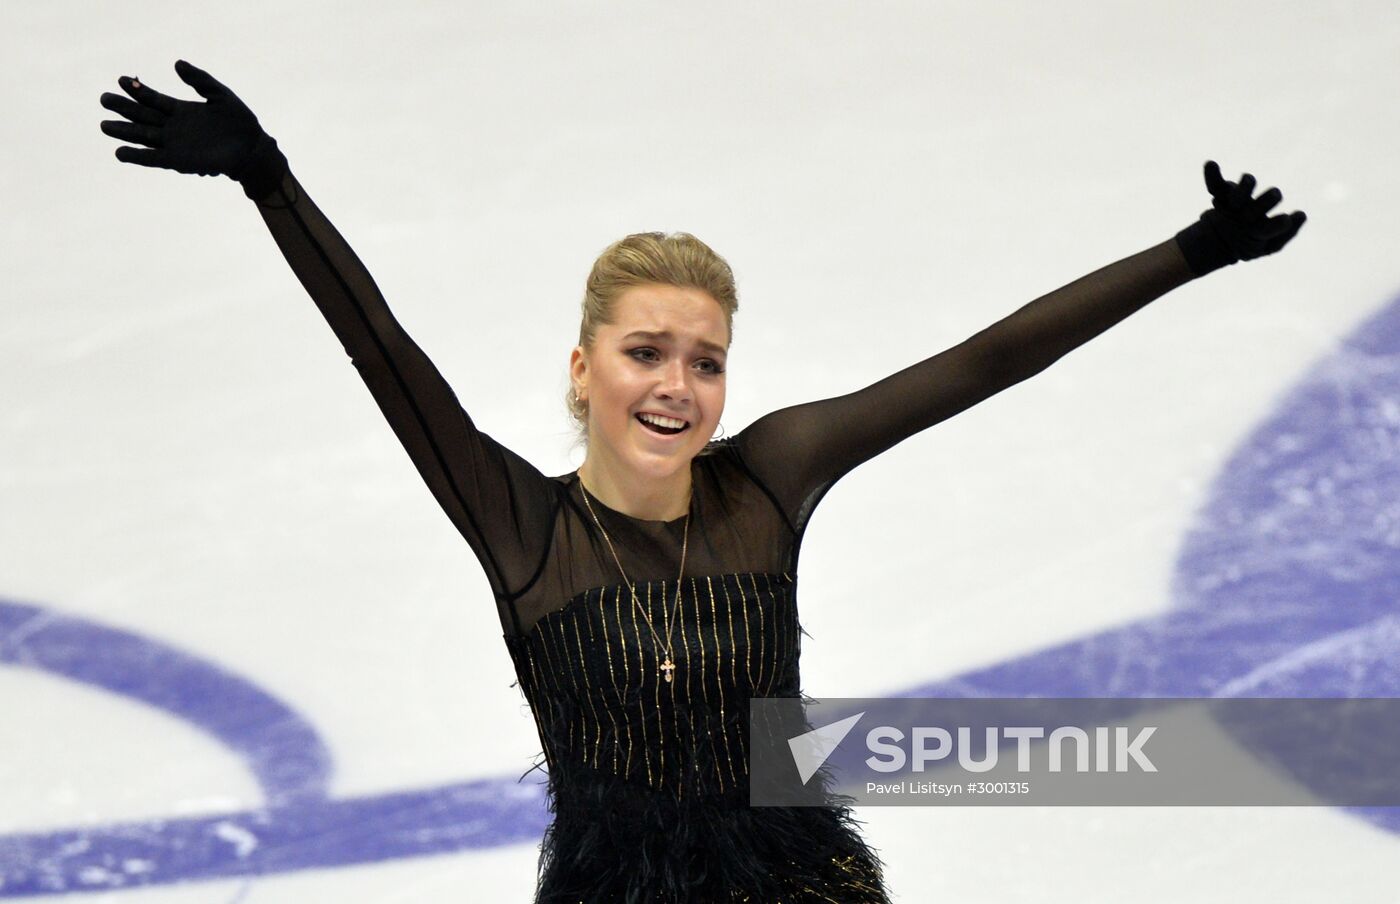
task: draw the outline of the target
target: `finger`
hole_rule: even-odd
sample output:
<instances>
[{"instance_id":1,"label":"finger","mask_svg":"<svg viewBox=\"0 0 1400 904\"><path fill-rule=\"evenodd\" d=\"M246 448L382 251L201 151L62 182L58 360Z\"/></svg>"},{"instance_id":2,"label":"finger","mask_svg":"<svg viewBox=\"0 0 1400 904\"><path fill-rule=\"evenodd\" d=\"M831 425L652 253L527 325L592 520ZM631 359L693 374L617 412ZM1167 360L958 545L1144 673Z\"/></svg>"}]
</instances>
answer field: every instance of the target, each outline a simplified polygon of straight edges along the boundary
<instances>
[{"instance_id":1,"label":"finger","mask_svg":"<svg viewBox=\"0 0 1400 904\"><path fill-rule=\"evenodd\" d=\"M137 104L133 100L108 92L101 95L100 102L102 106L125 117L131 121L151 125L162 125L166 119L166 115L155 109Z\"/></svg>"},{"instance_id":2,"label":"finger","mask_svg":"<svg viewBox=\"0 0 1400 904\"><path fill-rule=\"evenodd\" d=\"M1307 220L1306 214L1300 210L1291 214L1276 218L1282 221L1282 229L1278 234L1268 239L1266 245L1267 253L1272 253L1278 251L1290 242Z\"/></svg>"},{"instance_id":3,"label":"finger","mask_svg":"<svg viewBox=\"0 0 1400 904\"><path fill-rule=\"evenodd\" d=\"M1267 239L1274 239L1296 230L1297 226L1294 219L1291 215L1278 215L1267 218L1261 230L1262 235Z\"/></svg>"},{"instance_id":4,"label":"finger","mask_svg":"<svg viewBox=\"0 0 1400 904\"><path fill-rule=\"evenodd\" d=\"M1274 186L1251 202L1247 209L1247 215L1254 217L1262 217L1282 200L1281 191Z\"/></svg>"},{"instance_id":5,"label":"finger","mask_svg":"<svg viewBox=\"0 0 1400 904\"><path fill-rule=\"evenodd\" d=\"M1289 242L1294 241L1294 237L1303 224L1308 223L1308 215L1299 210L1295 210L1294 212L1285 216L1270 218L1270 224L1277 220L1277 231L1272 235L1268 235L1266 241L1268 249L1272 252L1281 248Z\"/></svg>"},{"instance_id":6,"label":"finger","mask_svg":"<svg viewBox=\"0 0 1400 904\"><path fill-rule=\"evenodd\" d=\"M1205 164L1205 179L1209 192L1214 196L1221 194L1227 190L1228 184L1223 178L1218 165L1215 161L1211 160Z\"/></svg>"},{"instance_id":7,"label":"finger","mask_svg":"<svg viewBox=\"0 0 1400 904\"><path fill-rule=\"evenodd\" d=\"M120 140L145 145L149 147L163 147L162 130L157 127L110 120L100 122L101 130L106 134Z\"/></svg>"},{"instance_id":8,"label":"finger","mask_svg":"<svg viewBox=\"0 0 1400 904\"><path fill-rule=\"evenodd\" d=\"M167 115L175 111L177 104L176 100L158 92L134 79L124 77L119 79L119 85L137 101Z\"/></svg>"},{"instance_id":9,"label":"finger","mask_svg":"<svg viewBox=\"0 0 1400 904\"><path fill-rule=\"evenodd\" d=\"M136 148L123 146L117 148L115 152L117 159L123 162L152 167L163 167L164 152L159 150Z\"/></svg>"},{"instance_id":10,"label":"finger","mask_svg":"<svg viewBox=\"0 0 1400 904\"><path fill-rule=\"evenodd\" d=\"M178 60L175 64L175 69L180 78L192 87L204 98L209 99L218 96L230 94L229 90L205 71L183 60Z\"/></svg>"},{"instance_id":11,"label":"finger","mask_svg":"<svg viewBox=\"0 0 1400 904\"><path fill-rule=\"evenodd\" d=\"M1244 173L1238 185L1238 191L1243 199L1250 198L1257 183L1255 177L1249 173Z\"/></svg>"}]
</instances>

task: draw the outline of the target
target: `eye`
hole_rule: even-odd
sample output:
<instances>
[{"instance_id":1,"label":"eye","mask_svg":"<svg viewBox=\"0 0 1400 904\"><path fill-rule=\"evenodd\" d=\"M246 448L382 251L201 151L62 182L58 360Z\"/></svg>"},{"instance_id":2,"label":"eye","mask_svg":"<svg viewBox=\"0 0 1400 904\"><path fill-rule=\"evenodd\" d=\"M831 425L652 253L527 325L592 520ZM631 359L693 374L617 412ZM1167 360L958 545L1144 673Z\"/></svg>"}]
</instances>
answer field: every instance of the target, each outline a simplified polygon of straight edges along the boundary
<instances>
[{"instance_id":1,"label":"eye","mask_svg":"<svg viewBox=\"0 0 1400 904\"><path fill-rule=\"evenodd\" d=\"M639 347L628 351L627 354L637 360L647 363L657 363L660 359L660 353L653 347ZM712 359L705 358L697 362L697 366L707 375L718 375L724 373L724 368Z\"/></svg>"}]
</instances>

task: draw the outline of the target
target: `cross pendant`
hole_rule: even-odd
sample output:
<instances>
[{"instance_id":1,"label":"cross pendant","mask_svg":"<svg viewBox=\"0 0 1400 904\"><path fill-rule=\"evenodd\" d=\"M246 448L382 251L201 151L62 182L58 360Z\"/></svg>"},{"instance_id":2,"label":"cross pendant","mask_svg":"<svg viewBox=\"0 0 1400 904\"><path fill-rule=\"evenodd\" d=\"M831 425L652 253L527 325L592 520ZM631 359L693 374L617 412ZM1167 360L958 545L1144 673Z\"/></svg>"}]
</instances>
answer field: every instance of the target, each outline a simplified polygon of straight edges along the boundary
<instances>
[{"instance_id":1,"label":"cross pendant","mask_svg":"<svg viewBox=\"0 0 1400 904\"><path fill-rule=\"evenodd\" d=\"M670 683L673 682L673 673L675 666L668 655L665 661L661 665L666 682Z\"/></svg>"}]
</instances>

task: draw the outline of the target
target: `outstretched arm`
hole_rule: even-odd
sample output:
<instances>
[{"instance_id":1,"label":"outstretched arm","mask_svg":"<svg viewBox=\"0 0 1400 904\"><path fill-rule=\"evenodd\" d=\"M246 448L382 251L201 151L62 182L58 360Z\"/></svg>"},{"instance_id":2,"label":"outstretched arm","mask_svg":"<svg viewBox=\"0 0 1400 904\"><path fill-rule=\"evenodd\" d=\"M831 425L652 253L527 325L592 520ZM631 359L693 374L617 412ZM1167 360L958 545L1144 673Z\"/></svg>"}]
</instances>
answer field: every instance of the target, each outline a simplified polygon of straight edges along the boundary
<instances>
[{"instance_id":1,"label":"outstretched arm","mask_svg":"<svg viewBox=\"0 0 1400 904\"><path fill-rule=\"evenodd\" d=\"M1213 161L1204 170L1214 204L1198 221L1168 240L1095 271L1037 299L957 345L856 392L834 398L792 406L764 416L736 436L735 442L749 468L772 491L794 527L801 531L820 497L846 472L910 436L956 414L1033 375L1172 289L1224 265L1278 251L1307 219L1301 212L1268 218L1267 212L1283 198L1276 188L1252 200L1254 178L1247 173L1239 184L1224 181Z\"/></svg>"},{"instance_id":2,"label":"outstretched arm","mask_svg":"<svg viewBox=\"0 0 1400 904\"><path fill-rule=\"evenodd\" d=\"M384 415L439 504L472 547L487 572L498 599L523 588L544 553L555 498L548 481L536 468L477 428L436 366L398 322L364 264L288 169L277 188L257 201L258 211L288 263L337 336Z\"/></svg>"},{"instance_id":3,"label":"outstretched arm","mask_svg":"<svg viewBox=\"0 0 1400 904\"><path fill-rule=\"evenodd\" d=\"M277 146L238 97L206 73L182 61L175 66L180 76L206 99L206 103L179 101L129 79L119 81L132 100L104 93L101 104L131 121L102 123L103 132L148 148L117 148L118 160L203 175L227 175L241 183L295 274L330 325L435 498L477 554L499 599L521 589L542 556L555 500L549 481L538 470L476 428L438 369L398 323L364 264L300 185Z\"/></svg>"}]
</instances>

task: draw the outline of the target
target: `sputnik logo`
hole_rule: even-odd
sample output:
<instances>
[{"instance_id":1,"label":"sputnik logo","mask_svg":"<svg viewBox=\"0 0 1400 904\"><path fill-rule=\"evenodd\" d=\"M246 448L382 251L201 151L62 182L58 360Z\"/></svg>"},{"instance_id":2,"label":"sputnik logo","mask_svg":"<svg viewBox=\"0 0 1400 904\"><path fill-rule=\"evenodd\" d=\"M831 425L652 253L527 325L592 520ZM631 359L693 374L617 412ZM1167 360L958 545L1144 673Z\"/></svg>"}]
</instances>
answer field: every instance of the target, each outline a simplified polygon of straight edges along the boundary
<instances>
[{"instance_id":1,"label":"sputnik logo","mask_svg":"<svg viewBox=\"0 0 1400 904\"><path fill-rule=\"evenodd\" d=\"M789 739L788 743L803 784L807 782L825 762L864 714L863 711L856 714Z\"/></svg>"}]
</instances>

